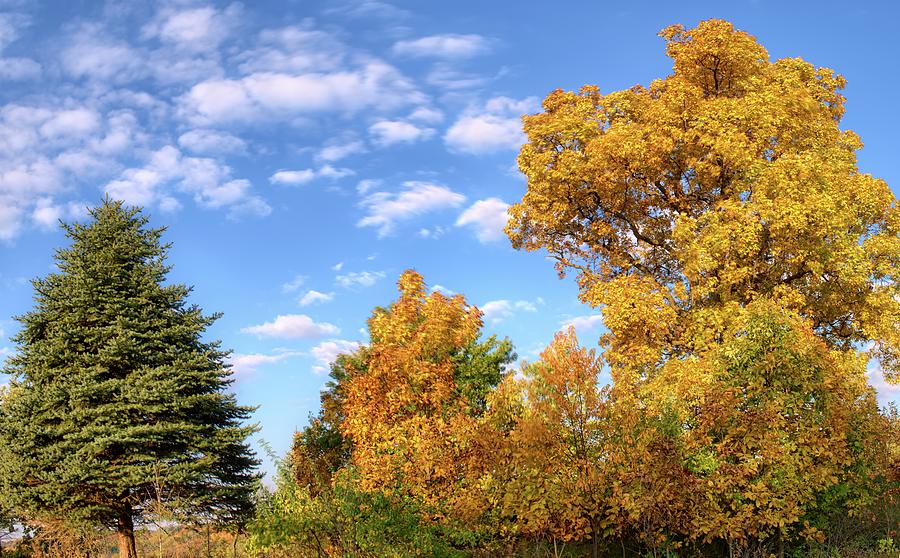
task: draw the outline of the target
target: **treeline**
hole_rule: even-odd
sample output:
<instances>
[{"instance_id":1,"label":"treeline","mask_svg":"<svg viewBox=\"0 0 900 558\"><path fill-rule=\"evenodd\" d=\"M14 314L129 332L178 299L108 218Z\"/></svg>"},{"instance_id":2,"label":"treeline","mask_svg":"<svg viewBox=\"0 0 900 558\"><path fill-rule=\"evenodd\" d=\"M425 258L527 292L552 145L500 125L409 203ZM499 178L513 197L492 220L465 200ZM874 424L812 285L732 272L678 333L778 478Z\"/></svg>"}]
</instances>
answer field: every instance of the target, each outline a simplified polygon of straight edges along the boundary
<instances>
[{"instance_id":1,"label":"treeline","mask_svg":"<svg viewBox=\"0 0 900 558\"><path fill-rule=\"evenodd\" d=\"M34 282L36 309L25 315L7 371L14 376L0 406L0 486L9 525L29 525L35 542L19 554L53 555L52 525L116 533L119 556L136 557L135 526L197 526L197 534L231 531L232 552L262 557L697 556L715 557L894 556L900 551L900 419L894 407L880 409L866 375L873 366L891 383L900 376L900 208L887 184L857 169L858 136L841 129L843 77L795 58L771 61L762 45L724 21L709 20L692 29L672 26L661 33L675 70L663 80L604 95L595 86L548 95L539 114L523 117L527 140L518 159L529 189L509 211L508 235L516 248L546 251L561 275L575 273L581 301L601 311L606 333L581 345L573 330L561 331L533 363L519 363L510 342L482 335L482 313L460 296L431 292L415 270L400 275L398 299L374 310L368 322L369 344L336 359L317 414L297 436L271 491L260 485L246 441L250 410L234 403L224 351L201 336L215 318L186 303L189 287L166 284L165 244L138 211L109 200L93 211L91 223L66 227L73 244L57 253L59 272Z\"/></svg>"},{"instance_id":2,"label":"treeline","mask_svg":"<svg viewBox=\"0 0 900 558\"><path fill-rule=\"evenodd\" d=\"M616 376L611 386L601 383L605 365L595 351L579 346L573 331L560 333L537 361L514 370L511 346L492 337L479 341L480 312L459 296L428 293L421 276L409 270L400 277L400 299L375 311L369 322L371 344L336 360L320 413L297 437L275 493L260 503L257 517L249 526L251 546L269 556L508 556L520 555L601 556L803 556L837 549L844 555L889 555L894 552L900 497L900 422L895 411L880 414L861 363L840 359L783 308L751 304L723 333L723 340L703 362L678 362L676 370L650 378Z\"/></svg>"},{"instance_id":3,"label":"treeline","mask_svg":"<svg viewBox=\"0 0 900 558\"><path fill-rule=\"evenodd\" d=\"M400 276L398 301L374 312L369 322L371 344L337 361L318 417L296 438L287 477L252 525L252 543L277 555L346 556L609 555L725 556L896 555L900 489L900 425L895 408L880 410L866 376L871 362L892 382L900 372L900 207L886 183L857 170L858 137L838 127L844 111L843 77L798 59L770 61L764 47L726 22L711 19L689 30L677 25L661 31L675 72L649 85L603 95L596 86L548 95L541 114L523 117L527 139L518 160L529 186L521 202L512 206L506 232L516 248L547 251L561 274L575 273L582 301L601 310L606 329L599 351L580 346L573 331L560 332L536 362L512 369L512 349L492 338L479 342L480 314L462 298L430 293L414 271Z\"/></svg>"}]
</instances>

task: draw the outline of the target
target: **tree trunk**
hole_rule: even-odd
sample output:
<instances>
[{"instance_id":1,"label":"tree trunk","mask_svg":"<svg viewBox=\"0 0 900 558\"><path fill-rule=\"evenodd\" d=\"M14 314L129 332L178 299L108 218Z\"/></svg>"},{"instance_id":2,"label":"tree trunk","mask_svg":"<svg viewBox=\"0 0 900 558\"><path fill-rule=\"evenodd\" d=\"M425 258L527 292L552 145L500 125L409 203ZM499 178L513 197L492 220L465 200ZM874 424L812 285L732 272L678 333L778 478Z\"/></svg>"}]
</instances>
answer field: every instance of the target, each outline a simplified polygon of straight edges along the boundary
<instances>
[{"instance_id":1,"label":"tree trunk","mask_svg":"<svg viewBox=\"0 0 900 558\"><path fill-rule=\"evenodd\" d=\"M119 551L119 558L137 558L132 511L130 504L125 504L121 511L117 521L117 528Z\"/></svg>"}]
</instances>

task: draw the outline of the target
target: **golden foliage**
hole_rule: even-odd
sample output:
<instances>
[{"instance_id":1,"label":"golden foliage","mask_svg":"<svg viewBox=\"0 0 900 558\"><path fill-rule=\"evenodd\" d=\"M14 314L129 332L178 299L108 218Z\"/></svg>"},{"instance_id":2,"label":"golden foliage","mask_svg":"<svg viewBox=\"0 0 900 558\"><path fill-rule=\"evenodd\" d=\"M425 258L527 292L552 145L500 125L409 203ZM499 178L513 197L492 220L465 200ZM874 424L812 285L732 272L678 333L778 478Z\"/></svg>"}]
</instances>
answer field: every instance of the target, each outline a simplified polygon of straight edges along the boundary
<instances>
[{"instance_id":1,"label":"golden foliage","mask_svg":"<svg viewBox=\"0 0 900 558\"><path fill-rule=\"evenodd\" d=\"M345 397L343 432L353 443L352 463L358 473L360 486L365 490L397 491L417 497L426 505L435 509L462 510L468 507L468 499L458 490L465 477L467 461L473 459L471 435L476 420L467 412L467 401L457 393L454 378L456 367L452 357L477 338L482 324L480 311L466 303L461 295L449 298L437 292L426 294L423 278L415 271L405 271L398 281L400 298L387 308L376 309L368 323L371 341L367 354L367 369L362 373L351 373Z\"/></svg>"},{"instance_id":2,"label":"golden foliage","mask_svg":"<svg viewBox=\"0 0 900 558\"><path fill-rule=\"evenodd\" d=\"M559 271L576 270L583 301L602 308L609 333L604 340L610 365L647 371L674 355L687 354L720 336L724 313L764 296L806 318L817 335L831 347L847 350L869 342L889 378L900 372L900 288L897 281L900 264L900 216L894 196L884 182L858 171L855 152L863 145L855 134L838 128L844 110L843 77L799 59L770 60L765 50L750 36L719 20L708 20L689 30L673 25L662 32L675 73L650 84L604 95L593 85L576 92L553 91L543 102L544 112L524 118L528 142L521 150L518 163L529 183L523 200L512 207L508 232L515 246L532 250L544 248L556 259Z\"/></svg>"}]
</instances>

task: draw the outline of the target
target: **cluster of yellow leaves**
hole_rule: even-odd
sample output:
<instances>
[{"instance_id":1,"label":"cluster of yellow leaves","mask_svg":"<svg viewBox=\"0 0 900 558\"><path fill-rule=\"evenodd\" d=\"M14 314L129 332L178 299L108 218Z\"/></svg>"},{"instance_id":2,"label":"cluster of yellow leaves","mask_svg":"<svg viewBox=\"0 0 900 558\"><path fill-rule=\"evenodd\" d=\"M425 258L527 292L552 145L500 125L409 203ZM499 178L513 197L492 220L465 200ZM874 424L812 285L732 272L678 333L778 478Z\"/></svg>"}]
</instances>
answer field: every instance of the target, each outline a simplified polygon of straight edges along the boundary
<instances>
[{"instance_id":1,"label":"cluster of yellow leaves","mask_svg":"<svg viewBox=\"0 0 900 558\"><path fill-rule=\"evenodd\" d=\"M536 363L526 366L521 377L507 377L490 398L490 409L481 422L482 434L493 439L495 449L479 474L486 506L512 525L510 533L532 537L551 537L564 541L586 541L633 534L652 545L724 540L739 544L783 533L814 537L816 529L799 527L820 494L841 483L849 492L847 505L850 513L879 495L871 490L877 477L889 475L898 462L889 448L898 423L880 414L864 375L865 357L829 348L801 318L769 301L758 301L740 309L724 327L721 342L689 357L671 360L650 379L620 378L612 385L603 383L604 365L596 353L579 346L573 331L558 334Z\"/></svg>"},{"instance_id":2,"label":"cluster of yellow leaves","mask_svg":"<svg viewBox=\"0 0 900 558\"><path fill-rule=\"evenodd\" d=\"M389 307L375 310L368 323L371 341L367 351L367 370L352 374L345 389L343 433L353 442L352 463L358 473L361 489L411 495L432 509L463 514L470 504L463 487L469 461L475 458L472 432L476 421L467 411L466 402L455 390L453 356L477 338L482 324L480 311L466 303L462 296L447 297L438 292L427 294L422 276L407 270L399 279L400 298Z\"/></svg>"},{"instance_id":3,"label":"cluster of yellow leaves","mask_svg":"<svg viewBox=\"0 0 900 558\"><path fill-rule=\"evenodd\" d=\"M485 420L492 428L497 449L490 464L493 468L484 489L492 496L492 505L505 516L515 518L519 533L528 536L550 535L563 540L583 540L603 531L607 485L603 467L607 418L607 394L598 384L602 365L595 353L578 347L574 331L559 335L542 354L539 362L525 368L525 378L508 377L492 396L490 413Z\"/></svg>"},{"instance_id":4,"label":"cluster of yellow leaves","mask_svg":"<svg viewBox=\"0 0 900 558\"><path fill-rule=\"evenodd\" d=\"M508 232L515 246L532 250L546 248L557 261L559 271L577 270L583 301L602 307L610 334L604 341L611 366L652 367L674 354L692 351L702 329L712 341L719 333L715 313L765 297L799 313L830 346L847 349L869 342L889 377L900 373L900 285L900 211L887 184L857 170L855 153L862 145L857 136L838 127L843 112L842 77L799 59L769 60L766 51L752 37L719 20L709 20L688 31L677 25L662 31L675 73L650 85L602 95L596 86L586 86L579 92L554 91L543 101L544 112L524 119L529 142L520 151L519 166L528 178L528 192L512 209Z\"/></svg>"}]
</instances>

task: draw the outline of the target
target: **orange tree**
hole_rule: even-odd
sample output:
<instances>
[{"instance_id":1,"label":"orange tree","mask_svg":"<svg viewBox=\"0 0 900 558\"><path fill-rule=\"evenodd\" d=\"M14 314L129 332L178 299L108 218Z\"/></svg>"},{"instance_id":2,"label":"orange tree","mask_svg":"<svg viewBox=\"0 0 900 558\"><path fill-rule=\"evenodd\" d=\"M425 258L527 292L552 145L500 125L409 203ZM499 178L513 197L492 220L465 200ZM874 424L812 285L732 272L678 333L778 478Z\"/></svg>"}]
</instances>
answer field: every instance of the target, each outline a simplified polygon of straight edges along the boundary
<instances>
[{"instance_id":1,"label":"orange tree","mask_svg":"<svg viewBox=\"0 0 900 558\"><path fill-rule=\"evenodd\" d=\"M400 297L389 306L375 309L368 323L371 342L351 353L339 356L331 368L331 379L322 394L322 409L295 438L287 467L281 468L275 492L263 500L256 520L250 527L251 545L255 550L283 551L291 555L457 556L456 546L473 546L487 508L481 482L492 446L481 423L493 391L515 357L509 340L481 339L481 313L460 295L449 297L427 291L423 278L414 271L405 271L398 281Z\"/></svg>"},{"instance_id":2,"label":"orange tree","mask_svg":"<svg viewBox=\"0 0 900 558\"><path fill-rule=\"evenodd\" d=\"M478 416L484 412L486 395L500 380L505 366L515 358L508 341L498 342L493 338L479 344L481 312L459 295L449 298L437 292L428 294L422 277L412 270L402 274L398 282L400 298L388 307L375 309L368 323L371 342L366 349L365 368L351 371L343 393L343 433L352 443L351 464L362 489L412 497L432 511L435 518L448 517L471 519L480 514L477 483L470 482L469 470L484 461L475 435Z\"/></svg>"},{"instance_id":3,"label":"orange tree","mask_svg":"<svg viewBox=\"0 0 900 558\"><path fill-rule=\"evenodd\" d=\"M595 85L573 92L555 91L544 100L542 113L523 118L528 141L521 151L518 164L528 180L527 193L511 210L507 232L516 248L548 250L561 274L576 272L582 301L600 308L608 331L600 341L623 402L631 398L642 415L635 424L656 424L657 435L622 451L629 456L640 446L653 455L661 447L676 465L665 476L679 486L703 486L702 508L718 514L717 528L693 523L689 537L722 537L739 541L763 537L797 521L818 495L841 482L847 471L872 469L873 451L858 450L874 443L861 423L881 420L864 378L865 360L876 357L888 380L900 377L900 210L887 184L857 169L858 136L839 127L844 110L843 77L799 59L770 60L765 49L750 36L719 20L708 20L691 29L673 25L661 33L674 64L673 73L648 85L603 95ZM620 502L635 524L653 524L642 482L627 482ZM651 529L659 533L685 529L681 521ZM762 420L771 421L772 429L764 433Z\"/></svg>"},{"instance_id":4,"label":"orange tree","mask_svg":"<svg viewBox=\"0 0 900 558\"><path fill-rule=\"evenodd\" d=\"M539 361L525 367L523 379L510 378L494 399L494 405L485 419L506 436L491 436L502 448L503 459L495 459L490 484L504 515L516 520L519 534L531 536L550 536L564 541L588 538L596 539L605 515L605 492L609 484L603 477L603 461L606 448L606 390L598 386L601 364L595 353L578 346L574 331L558 334L551 345L542 353ZM513 408L511 428L504 428L503 423L509 419Z\"/></svg>"}]
</instances>

